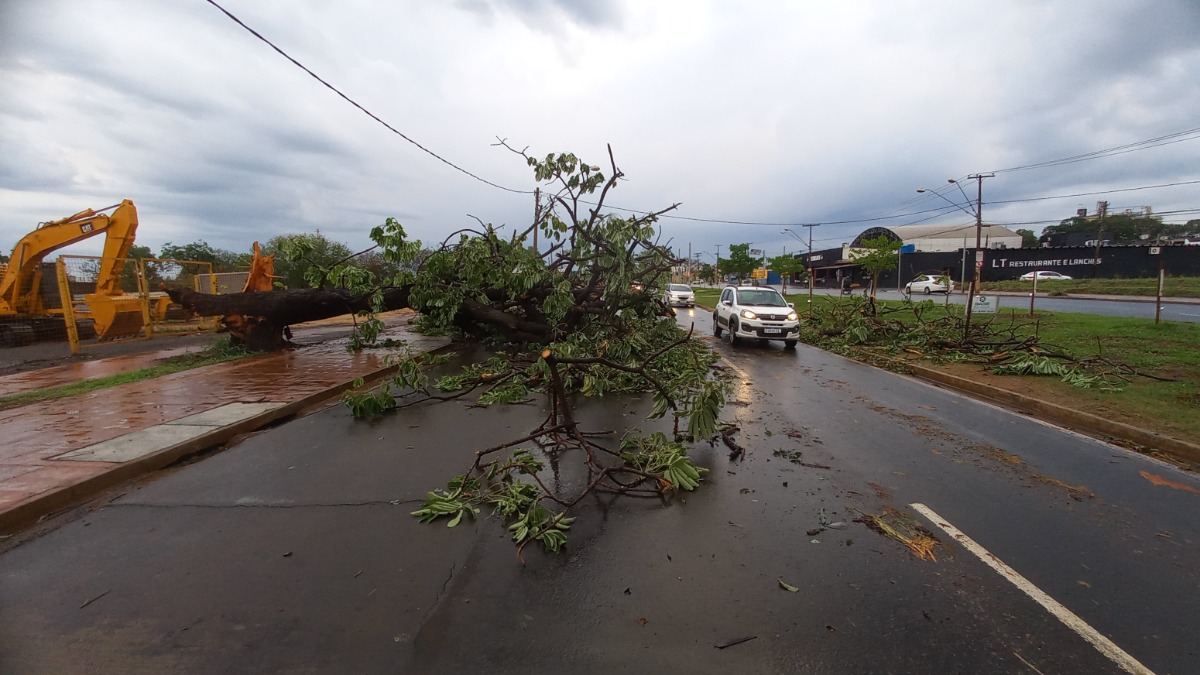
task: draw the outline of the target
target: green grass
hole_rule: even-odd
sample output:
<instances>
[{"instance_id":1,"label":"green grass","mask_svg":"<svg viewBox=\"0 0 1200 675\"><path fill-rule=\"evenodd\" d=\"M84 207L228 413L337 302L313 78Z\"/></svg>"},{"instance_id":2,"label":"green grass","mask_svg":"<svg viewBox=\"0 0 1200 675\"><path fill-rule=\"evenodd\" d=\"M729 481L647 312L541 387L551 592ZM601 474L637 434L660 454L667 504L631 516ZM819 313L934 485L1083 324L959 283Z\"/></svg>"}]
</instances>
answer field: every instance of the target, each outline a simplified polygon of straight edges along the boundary
<instances>
[{"instance_id":1,"label":"green grass","mask_svg":"<svg viewBox=\"0 0 1200 675\"><path fill-rule=\"evenodd\" d=\"M109 376L88 379L66 385L0 397L0 410L13 408L37 402L56 399L118 386L123 384L151 379L187 370L243 358L255 354L239 347L232 347L226 339L201 352L184 355L165 360L159 365Z\"/></svg>"},{"instance_id":2,"label":"green grass","mask_svg":"<svg viewBox=\"0 0 1200 675\"><path fill-rule=\"evenodd\" d=\"M1039 281L1037 285L1039 293L1054 294L1085 294L1155 296L1157 292L1158 278L1102 278L1100 279L1076 279L1060 281ZM1200 298L1200 277L1165 277L1163 293L1164 297L1177 297ZM1032 290L1033 281L1025 281L1009 280L1005 281L982 282L981 287L982 291L1014 291L1027 293Z\"/></svg>"},{"instance_id":3,"label":"green grass","mask_svg":"<svg viewBox=\"0 0 1200 675\"><path fill-rule=\"evenodd\" d=\"M721 289L717 288L693 287L694 296L697 304L705 307L711 310L715 305L720 296Z\"/></svg>"}]
</instances>

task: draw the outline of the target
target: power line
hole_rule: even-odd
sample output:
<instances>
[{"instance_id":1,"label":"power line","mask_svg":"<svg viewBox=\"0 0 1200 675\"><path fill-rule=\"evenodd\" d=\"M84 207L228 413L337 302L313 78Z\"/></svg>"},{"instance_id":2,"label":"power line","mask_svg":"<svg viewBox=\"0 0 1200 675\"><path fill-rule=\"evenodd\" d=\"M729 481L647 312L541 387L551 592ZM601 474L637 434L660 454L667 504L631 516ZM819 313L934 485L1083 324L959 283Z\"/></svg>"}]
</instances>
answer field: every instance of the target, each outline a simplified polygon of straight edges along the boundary
<instances>
[{"instance_id":1,"label":"power line","mask_svg":"<svg viewBox=\"0 0 1200 675\"><path fill-rule=\"evenodd\" d=\"M1171 183L1136 187L1134 188L1120 188L1091 192L1030 198L1007 200L997 200L984 203L988 204L1004 204L1019 203L1071 198L1085 196L1093 196L1160 188L1200 184L1200 180L1194 180Z\"/></svg>"},{"instance_id":2,"label":"power line","mask_svg":"<svg viewBox=\"0 0 1200 675\"><path fill-rule=\"evenodd\" d=\"M1200 127L1198 127L1153 138L1064 158L1049 160L1010 168L993 170L992 173L1004 173L1056 166L1123 154L1127 153L1200 138Z\"/></svg>"},{"instance_id":3,"label":"power line","mask_svg":"<svg viewBox=\"0 0 1200 675\"><path fill-rule=\"evenodd\" d=\"M389 124L345 94L280 48L220 5L214 0L205 0L226 15L230 19L239 25L317 81L362 112L398 136L441 162L462 173L478 181L501 190L518 194L534 194L529 190L519 190L500 185L483 178L457 165L425 147Z\"/></svg>"},{"instance_id":4,"label":"power line","mask_svg":"<svg viewBox=\"0 0 1200 675\"><path fill-rule=\"evenodd\" d=\"M533 194L532 190L519 190L495 183L479 176L432 151L392 126L334 86L213 0L205 0L230 19L321 84L379 124L427 154L457 171L489 186L514 194ZM1004 169L996 169L993 173L1009 172L1054 166L1125 153L1200 138L1200 127L1075 156ZM821 225L849 225L892 220L930 213L936 214L914 222L922 222L943 214L946 210L938 208L905 213L829 221L822 220ZM804 226L813 222L774 222L729 220L662 214L658 218L704 223L780 227ZM1048 197L993 201L988 204L1018 203L1150 189L1154 188L1198 184L1200 180L1168 184ZM655 212L639 209L611 206L615 210L644 215ZM908 200L896 208L901 208L915 202L920 198ZM579 200L589 205L595 203Z\"/></svg>"}]
</instances>

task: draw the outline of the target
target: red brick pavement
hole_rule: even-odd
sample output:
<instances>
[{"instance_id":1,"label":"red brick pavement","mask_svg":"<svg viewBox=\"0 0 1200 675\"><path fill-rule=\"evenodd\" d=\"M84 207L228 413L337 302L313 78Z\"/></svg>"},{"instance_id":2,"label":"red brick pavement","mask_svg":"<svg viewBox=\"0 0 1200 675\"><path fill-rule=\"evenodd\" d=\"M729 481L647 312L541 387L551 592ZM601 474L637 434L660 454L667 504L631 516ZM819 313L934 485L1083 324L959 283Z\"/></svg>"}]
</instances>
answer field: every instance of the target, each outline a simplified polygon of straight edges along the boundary
<instances>
[{"instance_id":1,"label":"red brick pavement","mask_svg":"<svg viewBox=\"0 0 1200 675\"><path fill-rule=\"evenodd\" d=\"M121 467L119 463L54 459L65 453L234 402L299 402L343 388L357 377L369 378L385 371L384 352L348 352L343 339L277 353L203 367L156 378L0 411L0 514L26 506L49 493L73 486ZM162 354L118 358L45 370L41 387L58 386L74 379L111 374L115 369L144 367L148 360L164 358ZM403 325L389 329L388 337L406 339L415 349L430 350L446 344L446 340L415 335ZM29 391L43 370L0 378L0 391Z\"/></svg>"}]
</instances>

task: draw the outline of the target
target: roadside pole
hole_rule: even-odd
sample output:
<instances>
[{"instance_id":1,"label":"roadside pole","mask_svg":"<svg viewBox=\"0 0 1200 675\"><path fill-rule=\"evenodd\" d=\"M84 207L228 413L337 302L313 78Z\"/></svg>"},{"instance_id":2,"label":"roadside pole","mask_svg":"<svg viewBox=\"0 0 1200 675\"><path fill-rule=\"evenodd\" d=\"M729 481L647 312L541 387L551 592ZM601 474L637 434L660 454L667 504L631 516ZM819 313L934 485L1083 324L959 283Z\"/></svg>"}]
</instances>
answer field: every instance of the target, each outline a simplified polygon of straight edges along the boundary
<instances>
[{"instance_id":1,"label":"roadside pole","mask_svg":"<svg viewBox=\"0 0 1200 675\"><path fill-rule=\"evenodd\" d=\"M1165 265L1160 262L1159 276L1156 294L1155 321L1156 326L1160 323L1161 311L1162 306L1161 301L1164 287L1165 275Z\"/></svg>"}]
</instances>

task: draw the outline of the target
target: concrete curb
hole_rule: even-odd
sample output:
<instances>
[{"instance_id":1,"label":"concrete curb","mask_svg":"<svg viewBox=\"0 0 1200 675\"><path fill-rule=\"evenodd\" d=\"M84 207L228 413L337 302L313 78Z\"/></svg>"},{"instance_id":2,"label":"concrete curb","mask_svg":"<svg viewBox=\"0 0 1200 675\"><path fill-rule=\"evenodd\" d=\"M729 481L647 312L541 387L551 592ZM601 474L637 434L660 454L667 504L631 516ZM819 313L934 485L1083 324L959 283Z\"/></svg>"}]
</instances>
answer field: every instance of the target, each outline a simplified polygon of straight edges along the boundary
<instances>
[{"instance_id":1,"label":"concrete curb","mask_svg":"<svg viewBox=\"0 0 1200 675\"><path fill-rule=\"evenodd\" d=\"M932 369L900 361L892 361L916 378L946 386L959 391L995 401L1013 409L1081 431L1103 434L1118 439L1134 443L1194 462L1200 462L1200 446L1192 443L1110 420L1094 415L987 385Z\"/></svg>"},{"instance_id":2,"label":"concrete curb","mask_svg":"<svg viewBox=\"0 0 1200 675\"><path fill-rule=\"evenodd\" d=\"M103 491L125 482L168 467L189 456L223 445L238 436L255 431L277 421L293 417L311 407L326 402L352 388L357 378L353 378L279 407L176 444L121 464L108 471L71 485L48 491L14 507L0 513L0 534L11 535L97 495ZM396 372L400 368L398 364L384 367L362 378L366 387ZM425 353L436 354L452 349L454 345L450 344L430 350Z\"/></svg>"}]
</instances>

